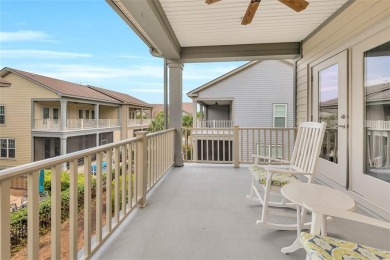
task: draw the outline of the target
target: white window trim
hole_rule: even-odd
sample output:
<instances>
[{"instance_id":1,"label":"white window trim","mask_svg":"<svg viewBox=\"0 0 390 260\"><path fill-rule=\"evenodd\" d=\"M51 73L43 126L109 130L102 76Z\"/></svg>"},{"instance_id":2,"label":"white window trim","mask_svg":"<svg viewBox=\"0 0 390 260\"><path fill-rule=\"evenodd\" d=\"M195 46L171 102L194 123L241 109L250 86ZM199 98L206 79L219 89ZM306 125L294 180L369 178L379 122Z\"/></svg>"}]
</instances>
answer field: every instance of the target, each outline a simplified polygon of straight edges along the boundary
<instances>
[{"instance_id":1,"label":"white window trim","mask_svg":"<svg viewBox=\"0 0 390 260\"><path fill-rule=\"evenodd\" d=\"M4 108L4 115L3 113L4 117L4 123L0 123L0 126L2 126L6 125L6 114L7 108L6 110L6 105L2 104L0 104L0 106L3 106Z\"/></svg>"},{"instance_id":2,"label":"white window trim","mask_svg":"<svg viewBox=\"0 0 390 260\"><path fill-rule=\"evenodd\" d=\"M278 106L283 106L281 105L285 106L285 116L284 114L285 119L285 123L284 128L286 128L287 126L287 117L288 105L285 103L277 103L273 104L273 115L272 120L273 118L273 128L282 128L284 127L275 127L275 107Z\"/></svg>"},{"instance_id":3,"label":"white window trim","mask_svg":"<svg viewBox=\"0 0 390 260\"><path fill-rule=\"evenodd\" d=\"M17 150L16 143L16 139L14 138L0 138L0 159L14 159L12 160L16 159L16 148ZM7 145L6 152L7 150L7 155L6 157L2 157L1 154L1 148L2 150L1 144L1 140L5 140L3 139L7 140ZM9 157L9 140L14 140L15 146L15 148L10 148L15 150L15 157Z\"/></svg>"},{"instance_id":4,"label":"white window trim","mask_svg":"<svg viewBox=\"0 0 390 260\"><path fill-rule=\"evenodd\" d=\"M257 150L256 151L257 155L260 155L260 152L264 151L264 145L262 144L259 145L257 142L256 146ZM271 153L271 145L265 145L266 149L266 154L263 156L272 157L273 157ZM283 153L282 145L272 145L272 148L277 147L277 148L281 148L281 153L279 154L278 152L278 157L276 157L274 158L280 159L282 159ZM275 151L277 151L276 149Z\"/></svg>"}]
</instances>

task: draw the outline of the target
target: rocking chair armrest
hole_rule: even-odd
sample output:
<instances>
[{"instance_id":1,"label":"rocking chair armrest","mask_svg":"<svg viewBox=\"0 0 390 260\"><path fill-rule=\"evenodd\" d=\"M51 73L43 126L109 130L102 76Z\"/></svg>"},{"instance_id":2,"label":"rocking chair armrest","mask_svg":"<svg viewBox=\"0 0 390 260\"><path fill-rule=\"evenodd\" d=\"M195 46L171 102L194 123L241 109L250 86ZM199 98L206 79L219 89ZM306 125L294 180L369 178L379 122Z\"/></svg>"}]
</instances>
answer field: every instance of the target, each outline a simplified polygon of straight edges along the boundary
<instances>
[{"instance_id":1,"label":"rocking chair armrest","mask_svg":"<svg viewBox=\"0 0 390 260\"><path fill-rule=\"evenodd\" d=\"M285 169L273 167L272 166L270 167L263 167L267 170L273 173L279 174L277 173L286 174L292 174L307 175L311 175L311 173L303 172L292 170Z\"/></svg>"},{"instance_id":2,"label":"rocking chair armrest","mask_svg":"<svg viewBox=\"0 0 390 260\"><path fill-rule=\"evenodd\" d=\"M252 158L254 158L258 160L259 159L263 159L273 161L289 164L292 162L289 161L280 159L272 157L267 156L255 155L256 154L252 155Z\"/></svg>"}]
</instances>

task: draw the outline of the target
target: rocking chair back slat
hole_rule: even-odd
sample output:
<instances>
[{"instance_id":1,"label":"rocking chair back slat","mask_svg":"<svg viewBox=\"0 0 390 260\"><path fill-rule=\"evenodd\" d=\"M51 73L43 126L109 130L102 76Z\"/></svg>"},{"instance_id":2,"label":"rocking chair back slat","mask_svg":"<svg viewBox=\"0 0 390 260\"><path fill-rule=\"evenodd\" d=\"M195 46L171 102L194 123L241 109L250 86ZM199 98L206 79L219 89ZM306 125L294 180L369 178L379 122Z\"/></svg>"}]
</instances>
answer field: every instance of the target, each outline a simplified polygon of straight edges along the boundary
<instances>
[{"instance_id":1,"label":"rocking chair back slat","mask_svg":"<svg viewBox=\"0 0 390 260\"><path fill-rule=\"evenodd\" d=\"M321 148L322 140L324 136L326 126L325 122L321 123L313 122L306 122L300 124L291 160L290 168L303 172L308 173L309 182L311 182L316 166L317 161L317 157L319 156Z\"/></svg>"}]
</instances>

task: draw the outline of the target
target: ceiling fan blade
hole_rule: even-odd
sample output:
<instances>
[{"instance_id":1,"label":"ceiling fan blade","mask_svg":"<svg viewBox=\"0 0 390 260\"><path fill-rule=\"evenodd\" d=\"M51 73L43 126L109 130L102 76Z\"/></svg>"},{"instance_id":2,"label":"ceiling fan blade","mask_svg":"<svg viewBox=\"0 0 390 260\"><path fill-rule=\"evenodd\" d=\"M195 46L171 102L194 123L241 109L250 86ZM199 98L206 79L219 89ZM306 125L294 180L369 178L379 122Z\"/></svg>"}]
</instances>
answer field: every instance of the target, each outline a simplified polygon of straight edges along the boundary
<instances>
[{"instance_id":1,"label":"ceiling fan blade","mask_svg":"<svg viewBox=\"0 0 390 260\"><path fill-rule=\"evenodd\" d=\"M262 0L251 0L251 2L249 4L245 14L243 18L241 23L242 25L246 25L251 23L253 19L257 9L261 1Z\"/></svg>"},{"instance_id":2,"label":"ceiling fan blade","mask_svg":"<svg viewBox=\"0 0 390 260\"><path fill-rule=\"evenodd\" d=\"M205 3L210 4L212 4L221 0L206 0Z\"/></svg>"},{"instance_id":3,"label":"ceiling fan blade","mask_svg":"<svg viewBox=\"0 0 390 260\"><path fill-rule=\"evenodd\" d=\"M297 12L299 12L305 9L309 4L307 1L303 0L278 0L282 3L289 7Z\"/></svg>"}]
</instances>

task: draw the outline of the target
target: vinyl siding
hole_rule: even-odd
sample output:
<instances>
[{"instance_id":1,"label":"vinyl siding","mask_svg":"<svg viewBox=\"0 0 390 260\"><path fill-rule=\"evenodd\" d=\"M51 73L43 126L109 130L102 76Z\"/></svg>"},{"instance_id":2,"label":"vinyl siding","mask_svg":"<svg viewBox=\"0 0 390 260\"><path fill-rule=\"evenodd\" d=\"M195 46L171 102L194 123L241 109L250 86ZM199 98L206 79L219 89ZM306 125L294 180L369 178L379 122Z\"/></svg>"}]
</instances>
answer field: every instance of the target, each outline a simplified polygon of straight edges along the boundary
<instances>
[{"instance_id":1,"label":"vinyl siding","mask_svg":"<svg viewBox=\"0 0 390 260\"><path fill-rule=\"evenodd\" d=\"M313 64L326 59L350 47L358 42L361 34L380 22L385 19L389 19L390 7L389 0L357 0L333 20L318 32L306 42L302 45L302 57L297 64L297 94L296 113L297 123L304 121L309 120L310 113L308 109L310 103L309 98L309 67Z\"/></svg>"},{"instance_id":2,"label":"vinyl siding","mask_svg":"<svg viewBox=\"0 0 390 260\"><path fill-rule=\"evenodd\" d=\"M6 105L6 122L5 126L0 126L0 137L5 138L14 138L16 141L16 159L0 159L0 166L5 167L10 167L28 163L32 161L31 151L32 147L31 126L31 99L35 97L44 98L59 98L56 94L17 75L11 73L3 78L12 83L10 87L0 87L0 104Z\"/></svg>"},{"instance_id":3,"label":"vinyl siding","mask_svg":"<svg viewBox=\"0 0 390 260\"><path fill-rule=\"evenodd\" d=\"M257 63L199 92L198 100L205 99L222 99L233 100L233 116L234 124L243 127L273 127L273 104L278 103L287 104L288 113L287 114L287 127L293 127L293 67L286 62L275 60L265 60Z\"/></svg>"}]
</instances>

